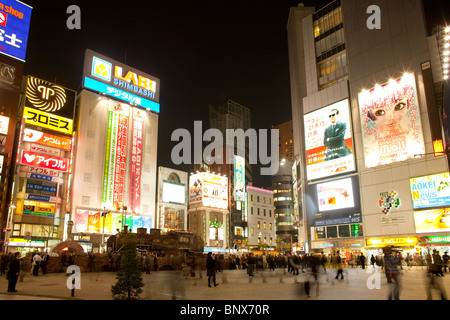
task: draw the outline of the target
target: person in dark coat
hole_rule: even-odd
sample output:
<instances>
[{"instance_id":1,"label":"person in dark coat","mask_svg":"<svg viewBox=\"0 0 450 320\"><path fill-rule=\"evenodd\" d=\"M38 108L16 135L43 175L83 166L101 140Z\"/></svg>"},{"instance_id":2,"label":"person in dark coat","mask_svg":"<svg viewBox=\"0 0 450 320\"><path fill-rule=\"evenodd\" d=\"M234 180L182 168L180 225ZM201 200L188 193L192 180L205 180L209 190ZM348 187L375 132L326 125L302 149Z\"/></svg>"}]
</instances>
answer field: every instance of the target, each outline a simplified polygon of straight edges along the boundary
<instances>
[{"instance_id":1,"label":"person in dark coat","mask_svg":"<svg viewBox=\"0 0 450 320\"><path fill-rule=\"evenodd\" d=\"M8 274L7 272L8 282L8 292L17 292L16 287L17 282L20 272L20 252L16 252L13 257L9 263Z\"/></svg>"},{"instance_id":2,"label":"person in dark coat","mask_svg":"<svg viewBox=\"0 0 450 320\"><path fill-rule=\"evenodd\" d=\"M212 277L214 284L215 287L218 286L218 285L216 281L216 262L214 258L213 257L211 252L209 252L207 258L206 264L208 280L208 286L211 287L211 283L210 282Z\"/></svg>"},{"instance_id":3,"label":"person in dark coat","mask_svg":"<svg viewBox=\"0 0 450 320\"><path fill-rule=\"evenodd\" d=\"M338 109L332 109L329 116L331 122L330 126L325 129L324 134L324 146L326 147L325 156L325 160L327 161L339 158L344 157L352 153L350 149L348 149L345 143L345 135L347 128L347 124L344 122L338 121L339 111Z\"/></svg>"}]
</instances>

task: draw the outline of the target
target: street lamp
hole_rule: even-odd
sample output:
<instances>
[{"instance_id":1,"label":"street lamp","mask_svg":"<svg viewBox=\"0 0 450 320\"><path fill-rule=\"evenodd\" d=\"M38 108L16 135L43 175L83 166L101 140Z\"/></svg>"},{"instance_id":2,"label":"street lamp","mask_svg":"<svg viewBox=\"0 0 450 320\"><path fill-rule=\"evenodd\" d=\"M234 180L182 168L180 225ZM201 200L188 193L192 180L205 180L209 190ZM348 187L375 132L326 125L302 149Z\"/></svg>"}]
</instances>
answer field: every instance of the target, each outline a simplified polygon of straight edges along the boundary
<instances>
[{"instance_id":1,"label":"street lamp","mask_svg":"<svg viewBox=\"0 0 450 320\"><path fill-rule=\"evenodd\" d=\"M104 247L105 243L105 221L106 215L110 213L109 210L105 209L107 208L105 206L104 208L101 214L102 214L103 220L103 224L102 241L102 248L105 252L106 251Z\"/></svg>"}]
</instances>

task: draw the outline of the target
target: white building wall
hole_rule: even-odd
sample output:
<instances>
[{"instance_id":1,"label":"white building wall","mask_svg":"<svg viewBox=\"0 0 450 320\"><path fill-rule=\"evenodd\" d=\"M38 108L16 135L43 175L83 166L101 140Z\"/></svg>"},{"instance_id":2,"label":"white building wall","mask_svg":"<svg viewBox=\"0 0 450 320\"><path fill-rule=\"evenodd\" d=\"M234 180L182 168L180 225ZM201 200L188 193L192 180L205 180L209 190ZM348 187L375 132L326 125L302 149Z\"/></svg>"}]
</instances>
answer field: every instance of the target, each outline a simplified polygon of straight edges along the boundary
<instances>
[{"instance_id":1,"label":"white building wall","mask_svg":"<svg viewBox=\"0 0 450 320\"><path fill-rule=\"evenodd\" d=\"M274 212L274 195L269 191L259 191L251 188L247 188L247 198L248 230L248 246L258 246L258 237L260 234L261 244L264 244L264 238L266 238L266 245L276 247L275 219ZM261 213L258 216L258 207ZM264 216L264 208L266 211L266 216ZM252 227L255 232L251 233ZM266 223L266 228L264 228L264 223ZM258 229L258 221L260 226ZM270 243L270 239L272 239L272 243ZM251 213L253 207L253 214ZM269 228L271 224L272 229Z\"/></svg>"},{"instance_id":2,"label":"white building wall","mask_svg":"<svg viewBox=\"0 0 450 320\"><path fill-rule=\"evenodd\" d=\"M72 212L71 220L75 222L75 213L77 208L101 210L103 174L107 131L108 107L119 104L126 105L125 103L116 101L83 89L79 96L77 132L78 138L74 161L74 173L72 193ZM142 165L140 215L153 217L153 224L155 221L156 185L157 172L156 168L157 152L158 115L150 112L144 112L144 119ZM125 205L129 204L129 173L131 134L129 130L126 180L125 189ZM131 128L131 121L129 121L129 128Z\"/></svg>"}]
</instances>

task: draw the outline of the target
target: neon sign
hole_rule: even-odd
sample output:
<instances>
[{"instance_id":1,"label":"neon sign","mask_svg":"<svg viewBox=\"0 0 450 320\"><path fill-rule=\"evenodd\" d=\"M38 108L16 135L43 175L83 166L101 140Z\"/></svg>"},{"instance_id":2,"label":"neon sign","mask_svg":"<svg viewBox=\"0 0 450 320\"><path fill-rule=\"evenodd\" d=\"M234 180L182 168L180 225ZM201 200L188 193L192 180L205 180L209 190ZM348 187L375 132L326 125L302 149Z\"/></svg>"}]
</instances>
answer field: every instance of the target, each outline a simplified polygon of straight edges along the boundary
<instances>
[{"instance_id":1,"label":"neon sign","mask_svg":"<svg viewBox=\"0 0 450 320\"><path fill-rule=\"evenodd\" d=\"M132 103L155 112L159 112L159 79L146 74L140 71L101 55L90 50L86 50L84 72L84 87L124 101L128 103Z\"/></svg>"}]
</instances>

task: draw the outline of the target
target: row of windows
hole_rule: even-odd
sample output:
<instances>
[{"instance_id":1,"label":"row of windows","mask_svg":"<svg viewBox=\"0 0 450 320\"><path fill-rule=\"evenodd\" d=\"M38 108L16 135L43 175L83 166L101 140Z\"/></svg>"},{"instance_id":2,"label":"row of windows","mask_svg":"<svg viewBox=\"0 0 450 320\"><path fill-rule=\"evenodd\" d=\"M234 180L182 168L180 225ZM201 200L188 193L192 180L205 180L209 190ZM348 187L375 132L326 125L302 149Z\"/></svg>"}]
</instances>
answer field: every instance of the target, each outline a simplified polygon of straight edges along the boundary
<instances>
[{"instance_id":1,"label":"row of windows","mask_svg":"<svg viewBox=\"0 0 450 320\"><path fill-rule=\"evenodd\" d=\"M345 68L347 65L346 51L341 53L327 60L322 62L317 65L318 72L318 76L320 77L324 77L338 70L338 69Z\"/></svg>"},{"instance_id":2,"label":"row of windows","mask_svg":"<svg viewBox=\"0 0 450 320\"><path fill-rule=\"evenodd\" d=\"M22 236L32 237L51 238L55 239L58 238L58 226L49 225L27 224L23 224L15 223L13 227L12 234L13 237Z\"/></svg>"},{"instance_id":3,"label":"row of windows","mask_svg":"<svg viewBox=\"0 0 450 320\"><path fill-rule=\"evenodd\" d=\"M345 43L344 38L344 29L342 28L332 33L326 37L316 42L315 45L316 53L316 57L321 58L318 60L323 60L323 55L328 52L335 48L336 48Z\"/></svg>"},{"instance_id":4,"label":"row of windows","mask_svg":"<svg viewBox=\"0 0 450 320\"><path fill-rule=\"evenodd\" d=\"M343 23L342 9L343 8L339 7L338 8L314 21L314 34L315 38L316 38L333 28L342 23Z\"/></svg>"},{"instance_id":5,"label":"row of windows","mask_svg":"<svg viewBox=\"0 0 450 320\"><path fill-rule=\"evenodd\" d=\"M316 239L344 238L353 237L362 237L363 233L362 224L353 224L351 225L328 226L326 227L315 227L315 235Z\"/></svg>"},{"instance_id":6,"label":"row of windows","mask_svg":"<svg viewBox=\"0 0 450 320\"><path fill-rule=\"evenodd\" d=\"M266 199L268 204L272 204L272 199L270 197L266 198L266 197L262 197L262 200L263 204L266 204ZM256 196L256 202L259 203L260 201L260 196ZM250 200L253 201L254 201L254 198L252 193L250 196Z\"/></svg>"},{"instance_id":7,"label":"row of windows","mask_svg":"<svg viewBox=\"0 0 450 320\"><path fill-rule=\"evenodd\" d=\"M254 214L254 207L250 207L251 216L252 215ZM257 214L259 217L260 213L260 208L257 208ZM269 212L269 217L272 217L272 210L268 210ZM263 216L266 216L266 209L263 209Z\"/></svg>"}]
</instances>

